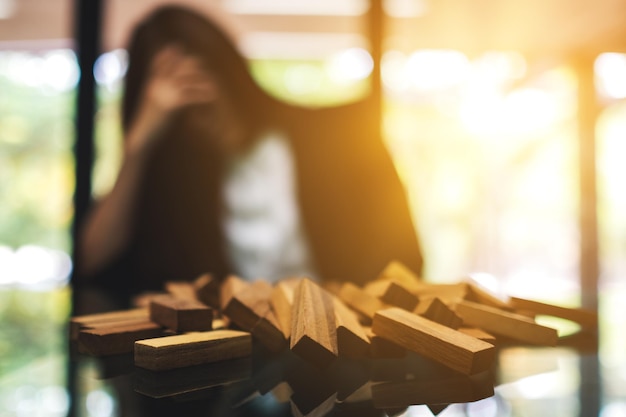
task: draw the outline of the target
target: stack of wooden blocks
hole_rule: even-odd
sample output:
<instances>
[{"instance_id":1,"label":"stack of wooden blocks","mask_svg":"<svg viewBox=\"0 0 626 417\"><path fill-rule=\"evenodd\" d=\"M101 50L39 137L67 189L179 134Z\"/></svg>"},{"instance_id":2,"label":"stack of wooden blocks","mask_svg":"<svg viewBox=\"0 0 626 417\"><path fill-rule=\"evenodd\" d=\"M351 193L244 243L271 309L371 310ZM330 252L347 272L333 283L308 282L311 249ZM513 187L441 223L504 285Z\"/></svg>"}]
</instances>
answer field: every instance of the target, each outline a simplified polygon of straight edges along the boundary
<instances>
[{"instance_id":1,"label":"stack of wooden blocks","mask_svg":"<svg viewBox=\"0 0 626 417\"><path fill-rule=\"evenodd\" d=\"M71 319L71 336L82 353L101 356L134 352L135 365L155 372L250 356L254 340L273 353L289 349L305 361L321 369L329 367L337 358L368 359L399 357L410 351L463 375L476 375L493 368L498 344L504 341L554 347L558 341L557 330L536 323L535 315L551 315L576 322L584 329L596 329L597 314L582 309L562 307L514 297L502 299L468 280L452 284L432 284L421 279L399 262L393 260L375 279L362 287L348 281L319 283L307 278L288 278L273 284L261 280L249 282L232 275L220 283L207 274L191 282L169 282L163 294L143 296L135 309L76 317Z\"/></svg>"}]
</instances>

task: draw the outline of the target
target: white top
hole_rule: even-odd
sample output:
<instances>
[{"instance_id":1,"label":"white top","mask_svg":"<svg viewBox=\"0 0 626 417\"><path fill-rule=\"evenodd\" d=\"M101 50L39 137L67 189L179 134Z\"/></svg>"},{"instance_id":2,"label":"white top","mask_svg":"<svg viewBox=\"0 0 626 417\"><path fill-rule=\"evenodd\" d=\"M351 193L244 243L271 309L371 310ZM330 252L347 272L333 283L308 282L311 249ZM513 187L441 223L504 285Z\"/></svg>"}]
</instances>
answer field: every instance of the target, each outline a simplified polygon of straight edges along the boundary
<instances>
[{"instance_id":1,"label":"white top","mask_svg":"<svg viewBox=\"0 0 626 417\"><path fill-rule=\"evenodd\" d=\"M227 250L236 272L241 277L249 280L264 279L271 282L290 276L305 276L314 277L308 246L305 237L296 200L295 172L291 150L287 141L283 135L277 132L269 132L249 152L236 158L227 169L223 191L224 209L224 222Z\"/></svg>"}]
</instances>

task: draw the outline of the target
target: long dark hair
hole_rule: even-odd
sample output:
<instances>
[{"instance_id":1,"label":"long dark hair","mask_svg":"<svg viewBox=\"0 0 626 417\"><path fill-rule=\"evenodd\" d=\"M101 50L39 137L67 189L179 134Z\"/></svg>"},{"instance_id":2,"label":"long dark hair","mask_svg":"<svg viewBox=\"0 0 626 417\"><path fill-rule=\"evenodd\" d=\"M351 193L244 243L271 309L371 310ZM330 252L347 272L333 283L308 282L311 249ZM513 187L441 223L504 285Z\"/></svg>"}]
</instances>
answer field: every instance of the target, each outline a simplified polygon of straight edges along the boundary
<instances>
[{"instance_id":1,"label":"long dark hair","mask_svg":"<svg viewBox=\"0 0 626 417\"><path fill-rule=\"evenodd\" d=\"M262 90L251 76L247 60L242 56L232 40L217 22L187 7L168 5L156 9L136 27L131 36L128 46L129 65L125 80L125 93L123 101L122 114L123 128L127 130L135 115L152 59L166 45L174 43L183 48L185 52L197 56L217 79L220 87L226 94L253 134L258 133L259 129L270 125L281 103Z\"/></svg>"}]
</instances>

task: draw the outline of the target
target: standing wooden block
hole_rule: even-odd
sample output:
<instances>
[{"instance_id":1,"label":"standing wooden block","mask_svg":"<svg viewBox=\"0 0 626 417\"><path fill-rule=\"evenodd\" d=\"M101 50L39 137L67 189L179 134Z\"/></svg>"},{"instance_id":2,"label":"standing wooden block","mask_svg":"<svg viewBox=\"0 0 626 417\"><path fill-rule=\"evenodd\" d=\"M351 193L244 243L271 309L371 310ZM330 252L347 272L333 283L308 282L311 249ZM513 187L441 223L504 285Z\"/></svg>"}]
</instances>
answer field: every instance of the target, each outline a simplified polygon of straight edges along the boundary
<instances>
[{"instance_id":1,"label":"standing wooden block","mask_svg":"<svg viewBox=\"0 0 626 417\"><path fill-rule=\"evenodd\" d=\"M390 308L376 313L373 322L372 331L377 334L423 356L431 359L461 373L468 374L474 374L489 369L493 364L495 357L495 347L490 344L414 314L398 308Z\"/></svg>"},{"instance_id":2,"label":"standing wooden block","mask_svg":"<svg viewBox=\"0 0 626 417\"><path fill-rule=\"evenodd\" d=\"M178 332L203 331L207 331L212 329L213 312L212 309L199 301L183 298L176 298L173 296L162 296L152 300L150 306L150 319L156 323Z\"/></svg>"},{"instance_id":3,"label":"standing wooden block","mask_svg":"<svg viewBox=\"0 0 626 417\"><path fill-rule=\"evenodd\" d=\"M285 339L289 340L291 333L291 313L295 289L299 282L299 279L289 279L278 282L274 287L271 294L270 301L271 307L275 314Z\"/></svg>"},{"instance_id":4,"label":"standing wooden block","mask_svg":"<svg viewBox=\"0 0 626 417\"><path fill-rule=\"evenodd\" d=\"M366 292L361 288L350 282L345 282L340 289L338 296L347 306L366 317L367 319L371 321L377 311L389 307L376 297Z\"/></svg>"},{"instance_id":5,"label":"standing wooden block","mask_svg":"<svg viewBox=\"0 0 626 417\"><path fill-rule=\"evenodd\" d=\"M292 322L290 348L295 353L307 361L322 367L326 367L337 358L338 353L336 327L336 323L332 296L310 280L305 278L300 281L294 294L294 301L292 309Z\"/></svg>"},{"instance_id":6,"label":"standing wooden block","mask_svg":"<svg viewBox=\"0 0 626 417\"><path fill-rule=\"evenodd\" d=\"M340 357L359 358L366 358L370 350L370 342L365 330L359 322L355 314L338 299L333 297L336 326L338 354Z\"/></svg>"},{"instance_id":7,"label":"standing wooden block","mask_svg":"<svg viewBox=\"0 0 626 417\"><path fill-rule=\"evenodd\" d=\"M77 340L80 331L84 329L91 329L105 326L112 327L117 327L128 324L146 323L149 319L149 312L148 308L136 308L136 309L113 311L112 312L98 313L72 317L70 320L70 340Z\"/></svg>"},{"instance_id":8,"label":"standing wooden block","mask_svg":"<svg viewBox=\"0 0 626 417\"><path fill-rule=\"evenodd\" d=\"M376 280L365 285L364 290L389 305L399 307L412 312L418 304L418 298L400 283L388 280Z\"/></svg>"},{"instance_id":9,"label":"standing wooden block","mask_svg":"<svg viewBox=\"0 0 626 417\"><path fill-rule=\"evenodd\" d=\"M193 286L195 290L196 298L203 303L217 310L220 308L219 300L220 294L220 284L218 280L210 274L206 273L206 274L201 275L193 281Z\"/></svg>"},{"instance_id":10,"label":"standing wooden block","mask_svg":"<svg viewBox=\"0 0 626 417\"><path fill-rule=\"evenodd\" d=\"M463 320L465 325L476 326L488 332L504 336L527 343L539 345L555 346L558 339L558 333L555 329L540 325L525 316L505 311L492 307L468 301L464 301L456 305L456 312Z\"/></svg>"},{"instance_id":11,"label":"standing wooden block","mask_svg":"<svg viewBox=\"0 0 626 417\"><path fill-rule=\"evenodd\" d=\"M141 324L123 325L124 326L81 330L78 337L79 351L85 353L97 356L104 356L128 353L133 351L134 341L149 338L155 338L163 335L164 330L159 324L148 321Z\"/></svg>"},{"instance_id":12,"label":"standing wooden block","mask_svg":"<svg viewBox=\"0 0 626 417\"><path fill-rule=\"evenodd\" d=\"M137 341L134 345L134 354L135 366L156 371L179 368L249 356L252 348L250 333L231 330L216 330L208 332L198 332Z\"/></svg>"},{"instance_id":13,"label":"standing wooden block","mask_svg":"<svg viewBox=\"0 0 626 417\"><path fill-rule=\"evenodd\" d=\"M436 298L422 299L414 312L419 315L433 321L444 325L453 329L458 329L462 323L462 319L450 308L439 299L435 297Z\"/></svg>"},{"instance_id":14,"label":"standing wooden block","mask_svg":"<svg viewBox=\"0 0 626 417\"><path fill-rule=\"evenodd\" d=\"M584 328L596 328L598 325L598 316L596 312L590 310L579 308L569 308L516 297L511 297L510 301L513 308L517 310L517 309L530 311L535 314L548 315L568 320L570 320L579 324Z\"/></svg>"}]
</instances>

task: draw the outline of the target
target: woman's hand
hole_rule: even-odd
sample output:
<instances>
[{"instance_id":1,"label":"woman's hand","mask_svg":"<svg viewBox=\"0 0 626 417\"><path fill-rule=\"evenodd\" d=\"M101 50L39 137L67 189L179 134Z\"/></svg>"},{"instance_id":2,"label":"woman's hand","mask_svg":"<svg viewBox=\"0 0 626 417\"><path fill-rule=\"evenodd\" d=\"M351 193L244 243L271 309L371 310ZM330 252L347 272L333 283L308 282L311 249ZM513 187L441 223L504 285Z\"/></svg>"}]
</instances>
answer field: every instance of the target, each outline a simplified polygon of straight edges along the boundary
<instances>
[{"instance_id":1,"label":"woman's hand","mask_svg":"<svg viewBox=\"0 0 626 417\"><path fill-rule=\"evenodd\" d=\"M151 146L157 136L158 131L166 125L175 111L179 109L190 105L208 103L216 99L218 94L217 86L207 70L202 67L198 58L184 53L177 47L173 45L163 49L154 57L140 101L135 119L130 127L126 144L126 151L133 154L146 152Z\"/></svg>"}]
</instances>

